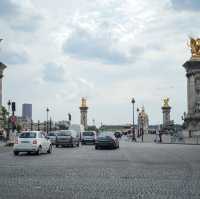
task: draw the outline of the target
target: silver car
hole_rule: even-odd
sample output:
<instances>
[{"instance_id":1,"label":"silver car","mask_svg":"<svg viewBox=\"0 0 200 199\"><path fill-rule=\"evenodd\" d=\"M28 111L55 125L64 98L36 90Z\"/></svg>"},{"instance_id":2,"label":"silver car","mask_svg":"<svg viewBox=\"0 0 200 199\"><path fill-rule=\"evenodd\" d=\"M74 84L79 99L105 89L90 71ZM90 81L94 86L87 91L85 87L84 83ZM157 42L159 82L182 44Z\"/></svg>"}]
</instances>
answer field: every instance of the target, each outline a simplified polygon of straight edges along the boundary
<instances>
[{"instance_id":1,"label":"silver car","mask_svg":"<svg viewBox=\"0 0 200 199\"><path fill-rule=\"evenodd\" d=\"M85 144L95 144L96 138L96 132L94 131L84 131L83 133L82 131L81 141L82 145Z\"/></svg>"},{"instance_id":2,"label":"silver car","mask_svg":"<svg viewBox=\"0 0 200 199\"><path fill-rule=\"evenodd\" d=\"M47 138L51 141L52 145L55 145L56 139L56 137L57 131L52 131L48 133Z\"/></svg>"},{"instance_id":3,"label":"silver car","mask_svg":"<svg viewBox=\"0 0 200 199\"><path fill-rule=\"evenodd\" d=\"M69 146L73 147L78 146L79 148L80 137L79 133L75 132L77 131L71 130L60 130L56 135L56 139L55 143L56 147L61 146Z\"/></svg>"}]
</instances>

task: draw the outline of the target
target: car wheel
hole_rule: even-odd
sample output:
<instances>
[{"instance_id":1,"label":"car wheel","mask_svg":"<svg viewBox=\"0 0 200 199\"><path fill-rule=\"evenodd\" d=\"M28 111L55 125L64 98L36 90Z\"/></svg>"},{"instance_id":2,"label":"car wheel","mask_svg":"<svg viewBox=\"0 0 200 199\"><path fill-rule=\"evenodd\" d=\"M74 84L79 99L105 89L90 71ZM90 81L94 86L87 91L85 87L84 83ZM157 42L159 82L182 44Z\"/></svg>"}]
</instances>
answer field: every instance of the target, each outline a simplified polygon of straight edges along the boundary
<instances>
[{"instance_id":1,"label":"car wheel","mask_svg":"<svg viewBox=\"0 0 200 199\"><path fill-rule=\"evenodd\" d=\"M95 150L98 150L99 148L99 147L95 145Z\"/></svg>"},{"instance_id":2,"label":"car wheel","mask_svg":"<svg viewBox=\"0 0 200 199\"><path fill-rule=\"evenodd\" d=\"M58 148L58 146L60 145L56 144L56 148Z\"/></svg>"},{"instance_id":3,"label":"car wheel","mask_svg":"<svg viewBox=\"0 0 200 199\"><path fill-rule=\"evenodd\" d=\"M42 151L42 146L39 146L38 151L37 149L36 155L40 155Z\"/></svg>"},{"instance_id":4,"label":"car wheel","mask_svg":"<svg viewBox=\"0 0 200 199\"><path fill-rule=\"evenodd\" d=\"M16 157L19 153L20 152L15 151L13 152Z\"/></svg>"},{"instance_id":5,"label":"car wheel","mask_svg":"<svg viewBox=\"0 0 200 199\"><path fill-rule=\"evenodd\" d=\"M47 153L50 153L48 154L52 153L52 145L49 145L49 149L48 149Z\"/></svg>"}]
</instances>

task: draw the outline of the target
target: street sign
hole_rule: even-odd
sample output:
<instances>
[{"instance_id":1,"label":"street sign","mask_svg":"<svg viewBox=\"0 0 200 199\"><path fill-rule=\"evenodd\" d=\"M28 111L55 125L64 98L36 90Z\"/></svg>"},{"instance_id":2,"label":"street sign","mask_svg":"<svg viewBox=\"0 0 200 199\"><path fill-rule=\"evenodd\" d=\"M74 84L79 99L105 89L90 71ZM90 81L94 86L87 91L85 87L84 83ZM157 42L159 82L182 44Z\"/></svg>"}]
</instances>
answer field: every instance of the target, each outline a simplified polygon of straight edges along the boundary
<instances>
[{"instance_id":1,"label":"street sign","mask_svg":"<svg viewBox=\"0 0 200 199\"><path fill-rule=\"evenodd\" d=\"M12 123L16 123L17 119L16 116L12 116L11 115L10 120Z\"/></svg>"}]
</instances>

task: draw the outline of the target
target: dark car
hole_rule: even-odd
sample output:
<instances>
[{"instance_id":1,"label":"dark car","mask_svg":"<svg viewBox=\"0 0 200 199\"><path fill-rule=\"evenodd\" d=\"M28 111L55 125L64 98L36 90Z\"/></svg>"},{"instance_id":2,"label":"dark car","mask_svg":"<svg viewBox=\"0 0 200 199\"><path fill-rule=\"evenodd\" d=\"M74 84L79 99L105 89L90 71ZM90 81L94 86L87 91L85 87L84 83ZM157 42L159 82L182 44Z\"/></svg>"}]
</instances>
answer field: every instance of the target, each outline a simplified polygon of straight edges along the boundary
<instances>
[{"instance_id":1,"label":"dark car","mask_svg":"<svg viewBox=\"0 0 200 199\"><path fill-rule=\"evenodd\" d=\"M114 133L110 132L103 132L99 134L96 140L95 145L95 149L106 148L111 148L115 149L119 148L119 142L117 138L115 137Z\"/></svg>"},{"instance_id":2,"label":"dark car","mask_svg":"<svg viewBox=\"0 0 200 199\"><path fill-rule=\"evenodd\" d=\"M79 147L80 138L79 133L75 132L77 131L71 130L62 130L57 132L56 137L55 143L56 147L61 146L68 146L73 147L77 146Z\"/></svg>"},{"instance_id":3,"label":"dark car","mask_svg":"<svg viewBox=\"0 0 200 199\"><path fill-rule=\"evenodd\" d=\"M46 137L50 140L53 145L55 145L56 140L56 136L57 132L55 131L51 131L51 133L50 131Z\"/></svg>"},{"instance_id":4,"label":"dark car","mask_svg":"<svg viewBox=\"0 0 200 199\"><path fill-rule=\"evenodd\" d=\"M83 133L82 131L81 142L83 144L95 144L96 138L96 132L94 131L84 131Z\"/></svg>"}]
</instances>

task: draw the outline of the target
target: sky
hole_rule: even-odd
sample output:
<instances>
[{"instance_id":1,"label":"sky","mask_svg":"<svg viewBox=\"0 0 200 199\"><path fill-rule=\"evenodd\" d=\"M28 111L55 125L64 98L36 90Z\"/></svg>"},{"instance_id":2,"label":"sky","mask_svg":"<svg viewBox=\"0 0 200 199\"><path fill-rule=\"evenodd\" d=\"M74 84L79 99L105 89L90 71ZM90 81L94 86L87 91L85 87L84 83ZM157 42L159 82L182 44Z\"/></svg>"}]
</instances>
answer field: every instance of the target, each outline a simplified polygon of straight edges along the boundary
<instances>
[{"instance_id":1,"label":"sky","mask_svg":"<svg viewBox=\"0 0 200 199\"><path fill-rule=\"evenodd\" d=\"M5 107L9 99L17 103L17 114L21 115L22 103L33 103L33 120L46 120L46 107L50 108L50 115L54 121L67 120L67 114L72 113L72 123L80 123L80 97L86 97L88 102L88 123L91 124L94 119L96 124L126 124L132 122L132 110L131 98L135 98L135 108L144 106L149 116L150 124L162 123L162 101L164 97L170 97L171 113L171 119L178 123L182 123L181 117L187 109L187 95L185 70L182 66L191 56L187 43L190 37L200 37L200 0L194 0L113 0L41 0L0 0L0 38L4 38L0 45L0 61L8 66L4 72L3 87L3 103ZM135 109L135 119L137 114Z\"/></svg>"}]
</instances>

